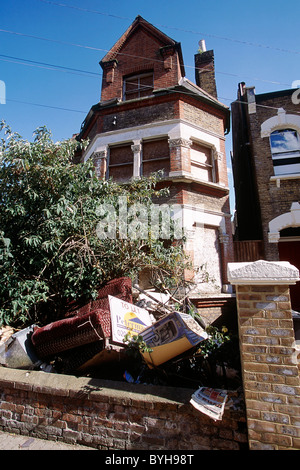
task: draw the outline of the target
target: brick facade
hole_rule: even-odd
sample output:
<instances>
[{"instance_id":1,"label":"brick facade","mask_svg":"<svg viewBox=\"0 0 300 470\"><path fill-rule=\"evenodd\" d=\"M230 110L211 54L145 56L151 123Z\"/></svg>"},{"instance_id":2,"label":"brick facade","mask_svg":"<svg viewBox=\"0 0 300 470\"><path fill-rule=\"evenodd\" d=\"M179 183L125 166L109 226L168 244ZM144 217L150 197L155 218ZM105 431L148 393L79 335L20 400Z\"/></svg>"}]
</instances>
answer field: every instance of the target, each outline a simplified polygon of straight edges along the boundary
<instances>
[{"instance_id":1,"label":"brick facade","mask_svg":"<svg viewBox=\"0 0 300 470\"><path fill-rule=\"evenodd\" d=\"M162 202L181 204L185 220L190 221L187 230L190 245L186 250L194 260L194 253L199 251L196 229L197 224L209 228L213 227L218 236L221 247L213 260L209 260L208 266L217 265L221 274L216 292L229 289L226 277L226 263L233 259L233 250L230 217L229 194L225 148L225 135L229 127L229 109L217 100L216 94L211 95L209 88L210 79L200 88L185 78L181 46L142 18L138 16L132 24L100 62L103 72L101 102L92 107L85 120L78 138L89 138L90 143L82 158L82 162L93 157L100 177L114 177L118 182L121 178L139 177L160 169L164 171L164 184L170 188L170 197ZM118 166L110 160L110 154L116 155L116 146L120 147L120 156L125 145L132 150L132 166ZM98 159L99 152L106 155L105 159ZM203 250L203 265L205 261L205 250ZM215 81L213 68L211 75ZM119 161L121 165L123 156Z\"/></svg>"},{"instance_id":2,"label":"brick facade","mask_svg":"<svg viewBox=\"0 0 300 470\"><path fill-rule=\"evenodd\" d=\"M173 41L151 25L144 21L140 16L136 20L113 47L100 63L103 69L103 75L101 95L101 101L109 100L118 97L122 99L123 91L123 76L129 77L147 71L153 71L154 77L155 88L162 88L177 85L183 73L181 57L178 53L178 43Z\"/></svg>"},{"instance_id":3,"label":"brick facade","mask_svg":"<svg viewBox=\"0 0 300 470\"><path fill-rule=\"evenodd\" d=\"M298 207L300 196L300 105L293 99L294 89L256 95L254 87L246 87L242 82L239 86L238 100L232 104L233 138L233 157L232 161L236 198L236 227L235 238L236 242L253 242L261 245L260 257L267 260L281 260L290 262L299 268L300 264L299 250L300 246L300 214ZM293 310L300 311L300 290L297 285L291 292ZM277 134L280 138L272 150L272 139L278 139ZM243 258L239 256L240 262L247 259L246 251ZM288 140L294 138L293 142Z\"/></svg>"},{"instance_id":4,"label":"brick facade","mask_svg":"<svg viewBox=\"0 0 300 470\"><path fill-rule=\"evenodd\" d=\"M282 109L286 116L293 115L299 117L300 105L292 103L292 95L294 90L286 90L279 92L268 93L255 96L255 91L253 87L247 88L241 83L242 88L237 102L232 103L233 135L233 169L237 204L238 236L240 240L262 239L264 248L264 258L268 260L279 260L278 245L270 242L268 235L270 222L279 215L290 211L292 203L300 199L300 174L275 176L269 136L262 134L262 127L269 118L278 118L277 123L272 130L289 128L293 125L296 131L300 125L300 117L299 123L296 127L287 120L282 120L278 113Z\"/></svg>"}]
</instances>

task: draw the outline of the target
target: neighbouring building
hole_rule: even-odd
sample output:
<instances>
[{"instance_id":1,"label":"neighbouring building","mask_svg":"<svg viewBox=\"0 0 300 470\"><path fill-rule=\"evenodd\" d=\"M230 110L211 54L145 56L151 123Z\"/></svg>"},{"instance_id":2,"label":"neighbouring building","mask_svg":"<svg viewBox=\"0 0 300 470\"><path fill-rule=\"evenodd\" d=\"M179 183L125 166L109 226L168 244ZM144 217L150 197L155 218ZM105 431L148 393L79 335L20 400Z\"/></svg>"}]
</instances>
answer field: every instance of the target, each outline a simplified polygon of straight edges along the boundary
<instances>
[{"instance_id":1,"label":"neighbouring building","mask_svg":"<svg viewBox=\"0 0 300 470\"><path fill-rule=\"evenodd\" d=\"M245 83L239 83L237 100L232 103L232 127L233 145L232 164L235 188L236 204L234 245L236 249L236 261L254 261L261 258L270 261L288 261L299 269L300 265L300 111L299 90L291 89L255 95L255 87L246 87ZM291 286L292 309L300 312L300 287L298 282L295 286Z\"/></svg>"},{"instance_id":2,"label":"neighbouring building","mask_svg":"<svg viewBox=\"0 0 300 470\"><path fill-rule=\"evenodd\" d=\"M225 136L230 130L230 113L228 108L217 99L213 51L207 51L202 43L202 50L195 55L195 84L186 78L181 45L138 15L132 24L100 62L103 71L101 100L91 108L83 123L78 139L90 139L90 144L79 161L93 159L100 178L110 178L121 183L130 179L148 175L159 170L164 171L163 184L169 187L170 195L163 203L180 205L187 236L186 250L190 255L196 267L204 265L215 282L211 284L199 283L196 297L206 296L206 308L210 307L222 305L222 299L230 296L231 288L227 279L227 263L233 259L233 250L228 180L225 147Z\"/></svg>"}]
</instances>

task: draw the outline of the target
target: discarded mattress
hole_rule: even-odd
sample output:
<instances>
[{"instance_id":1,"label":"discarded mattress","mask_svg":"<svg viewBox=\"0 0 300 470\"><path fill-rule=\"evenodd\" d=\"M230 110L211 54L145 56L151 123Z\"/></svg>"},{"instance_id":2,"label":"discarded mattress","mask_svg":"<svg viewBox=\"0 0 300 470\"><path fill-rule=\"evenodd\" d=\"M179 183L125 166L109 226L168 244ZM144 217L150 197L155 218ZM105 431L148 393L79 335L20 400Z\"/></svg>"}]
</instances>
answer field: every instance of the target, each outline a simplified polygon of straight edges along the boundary
<instances>
[{"instance_id":1,"label":"discarded mattress","mask_svg":"<svg viewBox=\"0 0 300 470\"><path fill-rule=\"evenodd\" d=\"M31 340L37 355L41 358L49 357L60 352L110 337L111 332L110 319L110 315L107 311L98 309L93 312L84 315L80 317L72 317L57 321L40 328L36 328L31 337Z\"/></svg>"},{"instance_id":2,"label":"discarded mattress","mask_svg":"<svg viewBox=\"0 0 300 470\"><path fill-rule=\"evenodd\" d=\"M77 316L81 316L91 312L97 309L101 309L109 311L109 303L108 296L110 295L130 303L132 303L132 283L130 278L125 277L121 277L110 281L104 286L99 289L97 297L94 301L92 301L82 307L78 308L75 306L71 307L66 316L74 315Z\"/></svg>"},{"instance_id":3,"label":"discarded mattress","mask_svg":"<svg viewBox=\"0 0 300 470\"><path fill-rule=\"evenodd\" d=\"M132 302L132 286L130 278L122 277L108 282L105 286L99 289L97 298L80 308L74 306L70 309L66 318L54 322L40 328L36 328L31 337L32 344L37 355L41 358L49 358L66 351L72 350L74 367L81 364L78 358L80 355L75 349L91 344L90 353L88 347L84 349L85 360L89 360L95 354L106 347L111 337L111 317L108 296L112 295L127 302ZM71 363L68 355L65 356L67 368L71 370Z\"/></svg>"}]
</instances>

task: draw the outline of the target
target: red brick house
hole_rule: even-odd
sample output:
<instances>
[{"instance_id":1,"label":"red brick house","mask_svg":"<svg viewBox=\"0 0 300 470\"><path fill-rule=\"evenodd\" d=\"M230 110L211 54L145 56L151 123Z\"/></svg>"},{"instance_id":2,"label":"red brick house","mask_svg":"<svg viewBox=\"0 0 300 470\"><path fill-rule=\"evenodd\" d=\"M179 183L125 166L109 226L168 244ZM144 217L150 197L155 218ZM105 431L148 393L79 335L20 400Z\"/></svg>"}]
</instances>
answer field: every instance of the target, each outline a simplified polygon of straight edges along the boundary
<instances>
[{"instance_id":1,"label":"red brick house","mask_svg":"<svg viewBox=\"0 0 300 470\"><path fill-rule=\"evenodd\" d=\"M236 261L254 261L259 258L271 261L288 261L300 270L300 117L299 90L290 89L260 94L255 94L255 87L247 87L243 81L238 87L238 98L232 105L232 119L233 153L232 164L236 197L236 219L235 244L248 245L248 255L253 257L246 259L247 253L242 250L237 254L241 257ZM300 312L300 287L298 282L295 286L291 286L291 297L293 309ZM261 249L251 250L251 246Z\"/></svg>"},{"instance_id":2,"label":"red brick house","mask_svg":"<svg viewBox=\"0 0 300 470\"><path fill-rule=\"evenodd\" d=\"M217 100L213 51L205 51L195 55L196 85L186 78L181 45L138 16L127 30L100 62L103 72L101 98L90 110L82 126L78 139L89 138L90 142L80 161L93 158L100 177L111 178L120 183L133 177L146 176L157 170L164 170L164 184L168 185L170 193L167 204L180 204L188 238L186 249L190 254L196 266L206 265L207 271L216 279L213 286L199 284L199 292L215 297L229 291L227 276L227 262L231 260L233 253L225 145L225 136L229 129L229 109Z\"/></svg>"}]
</instances>

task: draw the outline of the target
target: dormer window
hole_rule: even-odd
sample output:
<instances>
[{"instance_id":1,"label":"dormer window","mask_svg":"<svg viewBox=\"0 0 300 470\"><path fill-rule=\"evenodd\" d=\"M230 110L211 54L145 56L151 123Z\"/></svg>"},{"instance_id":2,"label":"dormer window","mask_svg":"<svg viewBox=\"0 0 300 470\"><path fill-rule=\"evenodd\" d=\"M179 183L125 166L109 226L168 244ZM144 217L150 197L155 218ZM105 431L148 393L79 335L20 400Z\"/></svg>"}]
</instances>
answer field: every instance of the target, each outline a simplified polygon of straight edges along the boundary
<instances>
[{"instance_id":1,"label":"dormer window","mask_svg":"<svg viewBox=\"0 0 300 470\"><path fill-rule=\"evenodd\" d=\"M296 130L291 129L275 130L270 135L270 141L274 171L275 175L291 174L300 173L300 145L299 136Z\"/></svg>"},{"instance_id":2,"label":"dormer window","mask_svg":"<svg viewBox=\"0 0 300 470\"><path fill-rule=\"evenodd\" d=\"M124 78L123 87L123 100L129 100L143 97L151 95L153 91L154 86L153 79L153 72L142 73L144 74L132 75Z\"/></svg>"}]
</instances>

